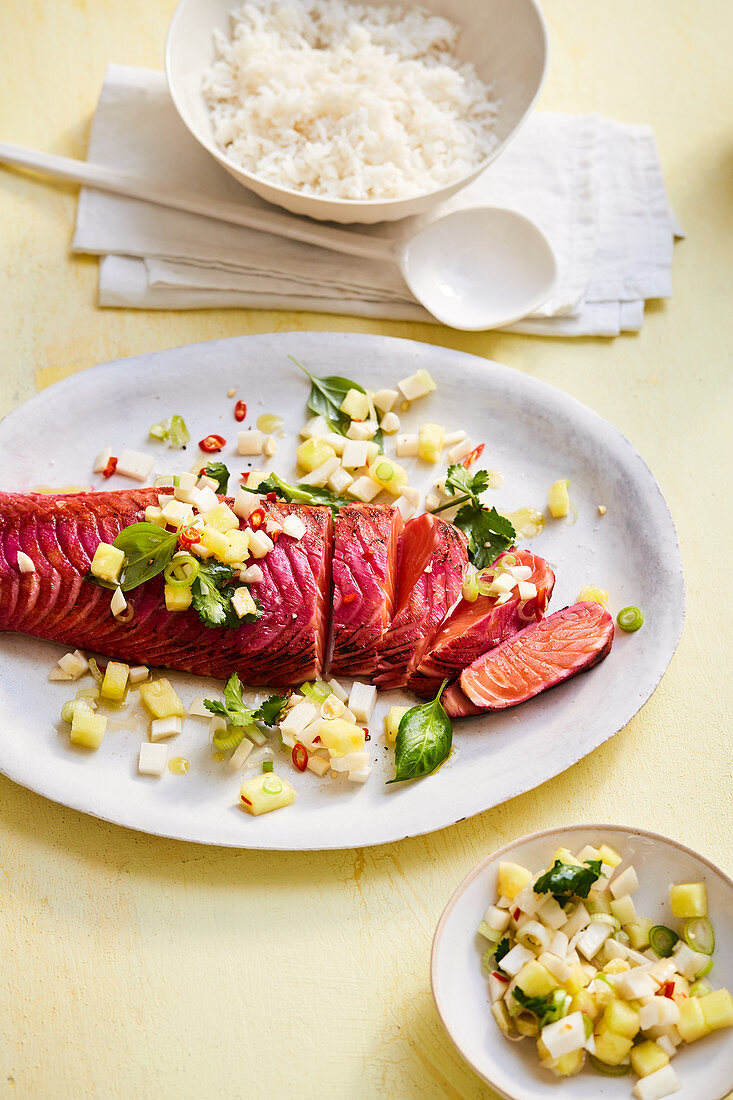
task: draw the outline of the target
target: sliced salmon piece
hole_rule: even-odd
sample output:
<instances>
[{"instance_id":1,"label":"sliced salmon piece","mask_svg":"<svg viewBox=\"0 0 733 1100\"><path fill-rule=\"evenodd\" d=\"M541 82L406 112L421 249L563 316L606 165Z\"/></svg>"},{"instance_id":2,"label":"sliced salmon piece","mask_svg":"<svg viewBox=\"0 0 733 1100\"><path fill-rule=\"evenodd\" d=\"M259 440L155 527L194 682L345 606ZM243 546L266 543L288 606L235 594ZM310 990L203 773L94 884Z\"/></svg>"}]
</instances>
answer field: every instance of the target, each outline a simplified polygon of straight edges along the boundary
<instances>
[{"instance_id":1,"label":"sliced salmon piece","mask_svg":"<svg viewBox=\"0 0 733 1100\"><path fill-rule=\"evenodd\" d=\"M453 717L501 709L521 703L587 669L602 660L610 650L614 634L613 620L610 614L596 602L581 602L561 610L524 629L474 662L443 695L443 703L448 714Z\"/></svg>"},{"instance_id":2,"label":"sliced salmon piece","mask_svg":"<svg viewBox=\"0 0 733 1100\"><path fill-rule=\"evenodd\" d=\"M397 572L397 544L404 523L398 509L382 504L355 504L340 509L334 528L333 573L333 649L330 667L331 675L371 677L376 670L378 646L393 614Z\"/></svg>"},{"instance_id":3,"label":"sliced salmon piece","mask_svg":"<svg viewBox=\"0 0 733 1100\"><path fill-rule=\"evenodd\" d=\"M388 689L406 686L444 618L459 598L467 561L466 538L459 529L438 517L426 513L409 521L400 537L398 547L397 594L394 615L379 647L378 673L374 681L380 688Z\"/></svg>"},{"instance_id":4,"label":"sliced salmon piece","mask_svg":"<svg viewBox=\"0 0 733 1100\"><path fill-rule=\"evenodd\" d=\"M271 552L260 562L264 579L249 588L265 609L262 619L235 629L205 627L193 609L174 614L165 610L162 576L157 576L126 595L135 615L130 623L120 623L110 615L110 592L84 580L99 541L111 542L123 527L142 519L146 505L157 503L158 490L147 489L54 497L0 493L0 629L21 632L134 663L165 667L225 679L236 670L245 683L284 686L319 676L323 670L330 612L330 572L332 520L330 509L263 501L261 506L275 522L295 512L306 525L306 532L301 541L282 535ZM35 564L35 573L19 573L16 560L19 548L29 555Z\"/></svg>"},{"instance_id":5,"label":"sliced salmon piece","mask_svg":"<svg viewBox=\"0 0 733 1100\"><path fill-rule=\"evenodd\" d=\"M553 571L544 559L526 550L514 550L500 554L495 564L499 564L507 558L512 564L532 569L531 575L526 580L537 588L537 594L524 602L520 600L517 590L508 602L497 605L497 597L480 595L473 603L462 598L443 623L409 683L409 687L423 697L433 697L444 679L452 680L482 655L520 631L530 623L541 619L549 602L555 580Z\"/></svg>"}]
</instances>

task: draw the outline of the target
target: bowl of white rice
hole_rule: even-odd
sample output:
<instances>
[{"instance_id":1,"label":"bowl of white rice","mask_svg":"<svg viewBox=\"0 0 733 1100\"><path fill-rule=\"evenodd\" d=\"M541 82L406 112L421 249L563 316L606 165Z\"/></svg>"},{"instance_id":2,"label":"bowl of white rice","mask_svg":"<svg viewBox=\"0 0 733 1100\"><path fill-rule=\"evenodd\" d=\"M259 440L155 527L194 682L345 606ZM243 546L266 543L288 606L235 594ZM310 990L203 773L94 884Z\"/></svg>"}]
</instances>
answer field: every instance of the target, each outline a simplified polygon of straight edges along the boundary
<instances>
[{"instance_id":1,"label":"bowl of white rice","mask_svg":"<svg viewBox=\"0 0 733 1100\"><path fill-rule=\"evenodd\" d=\"M420 5L390 0L181 0L172 19L166 46L166 72L172 100L190 133L235 179L261 197L296 214L344 223L370 223L395 220L430 209L472 181L499 153L516 132L533 106L544 79L547 57L547 31L536 0L424 0Z\"/></svg>"}]
</instances>

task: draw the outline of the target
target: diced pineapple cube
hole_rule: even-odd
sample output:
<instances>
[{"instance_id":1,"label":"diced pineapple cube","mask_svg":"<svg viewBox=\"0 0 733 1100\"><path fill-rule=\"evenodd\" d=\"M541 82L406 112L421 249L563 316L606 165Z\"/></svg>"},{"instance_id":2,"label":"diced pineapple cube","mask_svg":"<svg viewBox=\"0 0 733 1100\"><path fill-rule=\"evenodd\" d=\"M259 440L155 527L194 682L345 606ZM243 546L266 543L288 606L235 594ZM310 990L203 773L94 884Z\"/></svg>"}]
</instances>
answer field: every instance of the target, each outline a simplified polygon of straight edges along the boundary
<instances>
[{"instance_id":1,"label":"diced pineapple cube","mask_svg":"<svg viewBox=\"0 0 733 1100\"><path fill-rule=\"evenodd\" d=\"M633 1044L631 1039L610 1031L603 1027L595 1036L595 1056L601 1061L609 1065L620 1065L629 1053Z\"/></svg>"},{"instance_id":2,"label":"diced pineapple cube","mask_svg":"<svg viewBox=\"0 0 733 1100\"><path fill-rule=\"evenodd\" d=\"M630 1056L631 1065L634 1072L640 1077L645 1077L669 1063L669 1056L655 1043L649 1039L631 1048Z\"/></svg>"},{"instance_id":3,"label":"diced pineapple cube","mask_svg":"<svg viewBox=\"0 0 733 1100\"><path fill-rule=\"evenodd\" d=\"M349 753L363 751L365 743L365 735L363 729L343 719L324 720L320 725L319 734L323 745L335 756L343 756Z\"/></svg>"},{"instance_id":4,"label":"diced pineapple cube","mask_svg":"<svg viewBox=\"0 0 733 1100\"><path fill-rule=\"evenodd\" d=\"M347 495L365 503L374 499L379 493L381 489L380 485L373 481L370 477L363 476L356 479L346 490Z\"/></svg>"},{"instance_id":5,"label":"diced pineapple cube","mask_svg":"<svg viewBox=\"0 0 733 1100\"><path fill-rule=\"evenodd\" d=\"M426 423L420 428L418 436L418 456L425 461L432 463L440 462L442 452L445 433L443 426L432 423Z\"/></svg>"},{"instance_id":6,"label":"diced pineapple cube","mask_svg":"<svg viewBox=\"0 0 733 1100\"><path fill-rule=\"evenodd\" d=\"M685 1042L691 1043L709 1034L710 1030L703 1011L702 1002L704 998L689 997L679 1000L680 1017L676 1026L680 1035Z\"/></svg>"},{"instance_id":7,"label":"diced pineapple cube","mask_svg":"<svg viewBox=\"0 0 733 1100\"><path fill-rule=\"evenodd\" d=\"M293 803L295 799L295 792L287 781L279 777L273 772L267 772L243 782L240 789L240 804L254 817L284 807Z\"/></svg>"},{"instance_id":8,"label":"diced pineapple cube","mask_svg":"<svg viewBox=\"0 0 733 1100\"><path fill-rule=\"evenodd\" d=\"M328 487L336 494L342 494L353 482L353 477L343 467L339 466L329 476L327 480Z\"/></svg>"},{"instance_id":9,"label":"diced pineapple cube","mask_svg":"<svg viewBox=\"0 0 733 1100\"><path fill-rule=\"evenodd\" d=\"M682 1087L678 1076L671 1065L666 1065L647 1076L638 1079L632 1091L632 1096L637 1100L660 1100L676 1092Z\"/></svg>"},{"instance_id":10,"label":"diced pineapple cube","mask_svg":"<svg viewBox=\"0 0 733 1100\"><path fill-rule=\"evenodd\" d=\"M128 685L129 671L129 665L119 662L110 661L107 665L104 678L100 690L100 695L115 702L120 702L124 699Z\"/></svg>"},{"instance_id":11,"label":"diced pineapple cube","mask_svg":"<svg viewBox=\"0 0 733 1100\"><path fill-rule=\"evenodd\" d=\"M570 504L568 491L569 481L565 479L560 479L551 486L548 492L548 507L553 518L565 518L569 513Z\"/></svg>"},{"instance_id":12,"label":"diced pineapple cube","mask_svg":"<svg viewBox=\"0 0 733 1100\"><path fill-rule=\"evenodd\" d=\"M237 588L232 596L232 605L239 618L243 618L245 615L257 613L257 606L247 587L243 586Z\"/></svg>"},{"instance_id":13,"label":"diced pineapple cube","mask_svg":"<svg viewBox=\"0 0 733 1100\"><path fill-rule=\"evenodd\" d=\"M373 403L377 409L386 414L388 414L392 409L399 396L398 390L389 389L382 389L373 394Z\"/></svg>"},{"instance_id":14,"label":"diced pineapple cube","mask_svg":"<svg viewBox=\"0 0 733 1100\"><path fill-rule=\"evenodd\" d=\"M227 564L233 564L243 562L249 557L249 540L250 534L249 530L231 530L226 535L229 545L222 558L223 562Z\"/></svg>"},{"instance_id":15,"label":"diced pineapple cube","mask_svg":"<svg viewBox=\"0 0 733 1100\"><path fill-rule=\"evenodd\" d=\"M565 1077L573 1076L577 1074L582 1070L585 1060L585 1052L582 1048L563 1055L559 1057L551 1068L551 1072L556 1076Z\"/></svg>"},{"instance_id":16,"label":"diced pineapple cube","mask_svg":"<svg viewBox=\"0 0 733 1100\"><path fill-rule=\"evenodd\" d=\"M554 976L538 961L534 959L525 963L516 976L516 983L527 996L534 997L546 996L559 986Z\"/></svg>"},{"instance_id":17,"label":"diced pineapple cube","mask_svg":"<svg viewBox=\"0 0 733 1100\"><path fill-rule=\"evenodd\" d=\"M610 908L612 915L616 917L622 925L627 925L636 922L637 916L633 900L630 895L626 894L610 902Z\"/></svg>"},{"instance_id":18,"label":"diced pineapple cube","mask_svg":"<svg viewBox=\"0 0 733 1100\"><path fill-rule=\"evenodd\" d=\"M733 1000L729 991L723 988L699 998L705 1022L710 1031L728 1027L733 1026Z\"/></svg>"},{"instance_id":19,"label":"diced pineapple cube","mask_svg":"<svg viewBox=\"0 0 733 1100\"><path fill-rule=\"evenodd\" d=\"M274 543L265 531L258 529L249 531L249 551L252 558L261 559L274 549Z\"/></svg>"},{"instance_id":20,"label":"diced pineapple cube","mask_svg":"<svg viewBox=\"0 0 733 1100\"><path fill-rule=\"evenodd\" d=\"M88 708L74 707L70 736L71 743L92 750L98 749L105 733L107 721L107 717L95 713Z\"/></svg>"},{"instance_id":21,"label":"diced pineapple cube","mask_svg":"<svg viewBox=\"0 0 733 1100\"><path fill-rule=\"evenodd\" d=\"M555 862L559 860L561 863L576 866L581 866L582 862L576 858L570 850L564 847L559 847L555 852L550 861L548 869L552 868Z\"/></svg>"},{"instance_id":22,"label":"diced pineapple cube","mask_svg":"<svg viewBox=\"0 0 733 1100\"><path fill-rule=\"evenodd\" d=\"M599 1017L601 1009L594 996L586 989L582 989L573 996L571 1004L571 1011L579 1011L593 1021Z\"/></svg>"},{"instance_id":23,"label":"diced pineapple cube","mask_svg":"<svg viewBox=\"0 0 733 1100\"><path fill-rule=\"evenodd\" d=\"M387 740L391 745L395 743L401 719L411 707L396 706L392 706L385 717L385 732Z\"/></svg>"},{"instance_id":24,"label":"diced pineapple cube","mask_svg":"<svg viewBox=\"0 0 733 1100\"><path fill-rule=\"evenodd\" d=\"M582 586L577 598L577 602L595 602L601 605L602 607L607 608L609 599L609 592L593 584Z\"/></svg>"},{"instance_id":25,"label":"diced pineapple cube","mask_svg":"<svg viewBox=\"0 0 733 1100\"><path fill-rule=\"evenodd\" d=\"M239 528L239 518L226 503L222 502L206 512L206 526L214 529L224 534Z\"/></svg>"},{"instance_id":26,"label":"diced pineapple cube","mask_svg":"<svg viewBox=\"0 0 733 1100\"><path fill-rule=\"evenodd\" d=\"M201 533L201 542L204 547L220 560L222 560L229 550L230 544L228 536L224 533L214 527L207 524L203 529Z\"/></svg>"},{"instance_id":27,"label":"diced pineapple cube","mask_svg":"<svg viewBox=\"0 0 733 1100\"><path fill-rule=\"evenodd\" d=\"M497 891L499 896L513 900L517 893L532 880L532 873L526 868L513 862L501 861L498 868L497 883Z\"/></svg>"},{"instance_id":28,"label":"diced pineapple cube","mask_svg":"<svg viewBox=\"0 0 733 1100\"><path fill-rule=\"evenodd\" d=\"M670 902L673 915L678 918L683 919L707 916L708 911L706 887L704 882L673 885L670 889Z\"/></svg>"},{"instance_id":29,"label":"diced pineapple cube","mask_svg":"<svg viewBox=\"0 0 733 1100\"><path fill-rule=\"evenodd\" d=\"M190 524L194 517L194 512L191 505L174 499L169 499L162 509L162 517L168 525L172 526L179 529Z\"/></svg>"},{"instance_id":30,"label":"diced pineapple cube","mask_svg":"<svg viewBox=\"0 0 733 1100\"><path fill-rule=\"evenodd\" d=\"M183 704L167 678L162 678L141 684L139 691L141 699L152 718L158 719L172 716L185 717L186 712Z\"/></svg>"},{"instance_id":31,"label":"diced pineapple cube","mask_svg":"<svg viewBox=\"0 0 733 1100\"><path fill-rule=\"evenodd\" d=\"M165 718L152 720L150 728L150 742L157 742L167 738L181 733L183 720L179 717L169 717Z\"/></svg>"},{"instance_id":32,"label":"diced pineapple cube","mask_svg":"<svg viewBox=\"0 0 733 1100\"><path fill-rule=\"evenodd\" d=\"M639 1030L639 1013L628 1002L613 998L606 1007L603 1018L602 1026L615 1034L623 1036L629 1039L633 1039Z\"/></svg>"},{"instance_id":33,"label":"diced pineapple cube","mask_svg":"<svg viewBox=\"0 0 733 1100\"><path fill-rule=\"evenodd\" d=\"M398 389L406 401L412 401L420 397L425 396L436 389L436 385L427 371L423 369L419 369L416 373L401 380L397 383Z\"/></svg>"},{"instance_id":34,"label":"diced pineapple cube","mask_svg":"<svg viewBox=\"0 0 733 1100\"><path fill-rule=\"evenodd\" d=\"M192 591L190 587L178 587L165 584L164 589L164 594L166 609L170 612L181 612L187 610L190 606L192 602Z\"/></svg>"},{"instance_id":35,"label":"diced pineapple cube","mask_svg":"<svg viewBox=\"0 0 733 1100\"><path fill-rule=\"evenodd\" d=\"M363 421L367 419L370 411L369 404L369 400L366 394L353 388L348 390L346 395L340 406L340 410L346 414L350 419Z\"/></svg>"},{"instance_id":36,"label":"diced pineapple cube","mask_svg":"<svg viewBox=\"0 0 733 1100\"><path fill-rule=\"evenodd\" d=\"M373 439L378 430L379 426L376 420L371 419L363 421L353 421L347 431L347 438L352 440L361 441L368 441Z\"/></svg>"},{"instance_id":37,"label":"diced pineapple cube","mask_svg":"<svg viewBox=\"0 0 733 1100\"><path fill-rule=\"evenodd\" d=\"M151 523L161 528L166 526L166 522L162 514L162 510L160 507L148 506L145 510L144 518L146 522Z\"/></svg>"},{"instance_id":38,"label":"diced pineapple cube","mask_svg":"<svg viewBox=\"0 0 733 1100\"><path fill-rule=\"evenodd\" d=\"M330 458L334 457L336 453L333 447L328 443L321 439L314 437L305 441L298 446L296 452L297 465L307 472L311 472L321 465Z\"/></svg>"},{"instance_id":39,"label":"diced pineapple cube","mask_svg":"<svg viewBox=\"0 0 733 1100\"><path fill-rule=\"evenodd\" d=\"M407 471L400 465L380 454L369 464L369 476L378 484L395 496L399 495L403 486L407 485L408 479Z\"/></svg>"},{"instance_id":40,"label":"diced pineapple cube","mask_svg":"<svg viewBox=\"0 0 733 1100\"><path fill-rule=\"evenodd\" d=\"M119 580L126 556L122 550L110 544L102 542L97 546L89 569L93 576L110 583L115 583Z\"/></svg>"},{"instance_id":41,"label":"diced pineapple cube","mask_svg":"<svg viewBox=\"0 0 733 1100\"><path fill-rule=\"evenodd\" d=\"M248 456L253 456L262 454L263 449L264 437L261 431L253 429L238 432L237 445L237 451L239 455Z\"/></svg>"},{"instance_id":42,"label":"diced pineapple cube","mask_svg":"<svg viewBox=\"0 0 733 1100\"><path fill-rule=\"evenodd\" d=\"M637 921L624 927L629 939L629 944L632 949L640 951L649 947L649 933L654 924L654 922L647 918L638 918Z\"/></svg>"},{"instance_id":43,"label":"diced pineapple cube","mask_svg":"<svg viewBox=\"0 0 733 1100\"><path fill-rule=\"evenodd\" d=\"M599 848L599 854L603 863L615 868L621 863L622 858L616 851L605 844L602 844Z\"/></svg>"}]
</instances>

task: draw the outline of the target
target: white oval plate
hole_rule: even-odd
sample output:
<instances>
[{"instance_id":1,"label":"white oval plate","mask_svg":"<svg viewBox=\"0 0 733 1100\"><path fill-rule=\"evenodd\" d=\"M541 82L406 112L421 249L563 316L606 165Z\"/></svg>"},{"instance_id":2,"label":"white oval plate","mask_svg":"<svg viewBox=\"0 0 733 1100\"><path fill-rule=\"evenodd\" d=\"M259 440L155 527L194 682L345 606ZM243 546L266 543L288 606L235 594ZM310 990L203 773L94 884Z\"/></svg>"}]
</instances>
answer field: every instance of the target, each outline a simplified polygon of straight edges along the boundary
<instances>
[{"instance_id":1,"label":"white oval plate","mask_svg":"<svg viewBox=\"0 0 733 1100\"><path fill-rule=\"evenodd\" d=\"M234 455L237 429L227 391L233 386L249 406L248 427L263 410L283 415L288 433L270 467L291 478L297 434L304 421L307 382L287 356L293 355L319 374L342 374L378 389L424 366L437 379L437 392L415 404L403 420L405 431L427 420L467 430L473 440L488 442L482 461L505 474L505 486L493 495L499 510L545 506L549 484L568 476L579 517L574 527L553 520L531 546L551 561L558 578L550 610L575 602L581 584L593 581L612 592L612 612L632 603L644 608L646 623L636 635L618 633L611 654L600 666L505 714L456 722L453 758L430 779L387 787L393 753L382 744L382 719L388 705L403 701L399 692L381 700L372 722L374 773L362 789L349 789L346 781L294 775L299 797L294 808L253 819L237 808L239 777L212 759L204 722L190 719L169 751L192 761L188 776L149 780L134 773L141 732L108 732L98 753L72 750L57 718L69 685L48 684L48 671L60 654L59 646L19 636L0 636L2 723L0 770L14 780L68 806L147 832L207 843L271 849L342 848L384 843L438 829L527 791L569 767L627 724L654 691L678 643L684 615L684 590L679 549L672 519L652 474L628 441L599 416L558 390L497 363L423 343L351 334L290 333L252 336L193 345L106 364L75 375L35 396L0 422L0 466L3 488L26 491L39 484L89 483L94 456L105 446L134 448L158 455L157 472L189 468L199 450L173 451L148 439L149 425L176 412L184 415L194 440L218 431L230 441L221 457L235 474L253 464ZM185 701L205 691L221 691L221 684L174 674ZM421 465L412 480L426 490L444 468ZM95 479L98 488L132 487L124 478Z\"/></svg>"},{"instance_id":2,"label":"white oval plate","mask_svg":"<svg viewBox=\"0 0 733 1100\"><path fill-rule=\"evenodd\" d=\"M534 1041L508 1042L493 1021L481 959L487 943L476 932L488 904L495 900L498 865L501 860L515 861L533 870L547 864L560 844L575 852L587 844L596 846L605 841L624 857L624 864L634 862L641 885L633 900L639 913L661 923L677 926L669 907L669 886L676 882L706 881L709 909L716 936L715 964L710 979L714 989L733 985L733 881L714 865L684 845L656 833L614 825L582 825L535 833L513 842L486 858L467 875L448 902L435 931L431 964L432 993L445 1028L460 1053L486 1082L509 1100L588 1100L589 1096L620 1100L630 1100L635 1075L609 1079L586 1068L574 1078L558 1079L540 1068ZM672 1062L683 1087L673 1095L678 1100L722 1100L733 1087L733 1032L722 1030L689 1046L683 1045Z\"/></svg>"}]
</instances>

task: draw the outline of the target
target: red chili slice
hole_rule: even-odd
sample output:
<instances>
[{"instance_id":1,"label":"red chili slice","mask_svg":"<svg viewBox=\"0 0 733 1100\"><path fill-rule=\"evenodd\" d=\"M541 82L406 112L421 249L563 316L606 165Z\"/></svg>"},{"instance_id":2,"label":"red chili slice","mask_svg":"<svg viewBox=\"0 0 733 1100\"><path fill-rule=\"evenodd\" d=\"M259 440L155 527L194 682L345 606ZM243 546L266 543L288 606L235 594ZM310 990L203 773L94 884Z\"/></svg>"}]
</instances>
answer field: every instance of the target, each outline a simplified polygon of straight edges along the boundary
<instances>
[{"instance_id":1,"label":"red chili slice","mask_svg":"<svg viewBox=\"0 0 733 1100\"><path fill-rule=\"evenodd\" d=\"M356 598L356 593L346 593L342 598L342 603L347 604L353 602Z\"/></svg>"},{"instance_id":2,"label":"red chili slice","mask_svg":"<svg viewBox=\"0 0 733 1100\"><path fill-rule=\"evenodd\" d=\"M271 492L266 495L266 499L270 502L275 502L277 499L277 495L275 492Z\"/></svg>"},{"instance_id":3,"label":"red chili slice","mask_svg":"<svg viewBox=\"0 0 733 1100\"><path fill-rule=\"evenodd\" d=\"M266 518L264 510L259 508L253 510L249 517L250 526L256 529L261 527Z\"/></svg>"},{"instance_id":4,"label":"red chili slice","mask_svg":"<svg viewBox=\"0 0 733 1100\"><path fill-rule=\"evenodd\" d=\"M668 998L674 997L675 983L672 979L671 981L667 981L661 989L662 995Z\"/></svg>"},{"instance_id":5,"label":"red chili slice","mask_svg":"<svg viewBox=\"0 0 733 1100\"><path fill-rule=\"evenodd\" d=\"M215 453L221 451L226 444L226 439L219 435L215 434L211 434L199 441L198 447L204 452L209 453Z\"/></svg>"},{"instance_id":6,"label":"red chili slice","mask_svg":"<svg viewBox=\"0 0 733 1100\"><path fill-rule=\"evenodd\" d=\"M197 528L189 526L182 528L179 532L179 542L185 549L189 549L193 546L201 541L201 536L200 532Z\"/></svg>"},{"instance_id":7,"label":"red chili slice","mask_svg":"<svg viewBox=\"0 0 733 1100\"><path fill-rule=\"evenodd\" d=\"M111 456L108 461L102 473L105 478L109 478L115 473L118 462L118 458L114 456Z\"/></svg>"},{"instance_id":8,"label":"red chili slice","mask_svg":"<svg viewBox=\"0 0 733 1100\"><path fill-rule=\"evenodd\" d=\"M496 979L508 985L509 979L505 976L500 974L496 971L492 972L492 976Z\"/></svg>"},{"instance_id":9,"label":"red chili slice","mask_svg":"<svg viewBox=\"0 0 733 1100\"><path fill-rule=\"evenodd\" d=\"M519 918L521 914L521 910L517 907L513 912L513 916L515 921L519 920Z\"/></svg>"},{"instance_id":10,"label":"red chili slice","mask_svg":"<svg viewBox=\"0 0 733 1100\"><path fill-rule=\"evenodd\" d=\"M306 770L309 758L306 748L300 743L296 743L292 751L292 762L297 769L302 772Z\"/></svg>"},{"instance_id":11,"label":"red chili slice","mask_svg":"<svg viewBox=\"0 0 733 1100\"><path fill-rule=\"evenodd\" d=\"M247 406L244 401L238 400L235 406L234 413L235 418L238 422L242 422L246 418L247 412Z\"/></svg>"},{"instance_id":12,"label":"red chili slice","mask_svg":"<svg viewBox=\"0 0 733 1100\"><path fill-rule=\"evenodd\" d=\"M469 453L462 461L462 465L467 469L480 457L484 450L486 444L480 444Z\"/></svg>"}]
</instances>

